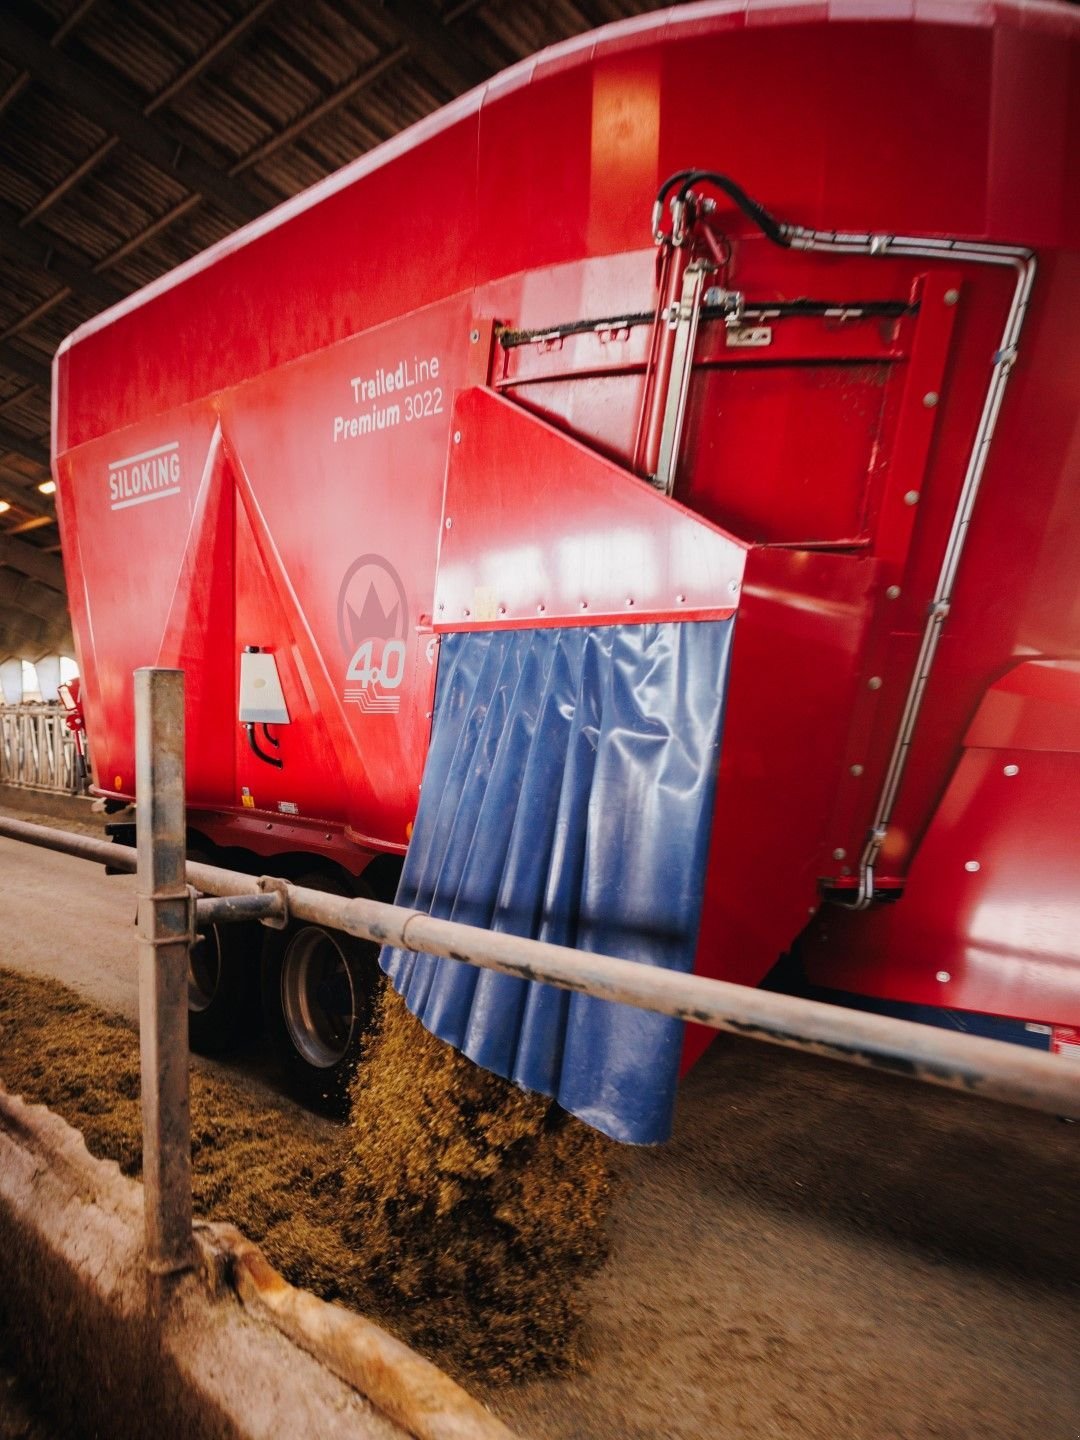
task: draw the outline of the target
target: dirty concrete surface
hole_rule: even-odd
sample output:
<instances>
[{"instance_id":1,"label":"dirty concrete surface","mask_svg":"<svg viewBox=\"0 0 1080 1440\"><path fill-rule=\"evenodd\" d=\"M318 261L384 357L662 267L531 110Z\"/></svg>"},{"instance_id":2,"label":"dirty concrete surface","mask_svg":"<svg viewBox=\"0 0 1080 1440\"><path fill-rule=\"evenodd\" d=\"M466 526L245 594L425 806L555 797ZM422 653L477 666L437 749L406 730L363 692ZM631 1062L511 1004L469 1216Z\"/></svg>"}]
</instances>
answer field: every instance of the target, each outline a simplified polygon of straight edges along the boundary
<instances>
[{"instance_id":1,"label":"dirty concrete surface","mask_svg":"<svg viewBox=\"0 0 1080 1440\"><path fill-rule=\"evenodd\" d=\"M742 1440L984 1440L1028 1440L1080 1434L1080 1200L1080 1127L744 1041L719 1039L683 1087L674 1142L664 1148L622 1152L611 1226L611 1257L587 1288L586 1368L576 1375L483 1391L483 1399L525 1433L557 1440ZM0 841L0 965L57 978L119 1013L135 1014L131 882L82 862Z\"/></svg>"}]
</instances>

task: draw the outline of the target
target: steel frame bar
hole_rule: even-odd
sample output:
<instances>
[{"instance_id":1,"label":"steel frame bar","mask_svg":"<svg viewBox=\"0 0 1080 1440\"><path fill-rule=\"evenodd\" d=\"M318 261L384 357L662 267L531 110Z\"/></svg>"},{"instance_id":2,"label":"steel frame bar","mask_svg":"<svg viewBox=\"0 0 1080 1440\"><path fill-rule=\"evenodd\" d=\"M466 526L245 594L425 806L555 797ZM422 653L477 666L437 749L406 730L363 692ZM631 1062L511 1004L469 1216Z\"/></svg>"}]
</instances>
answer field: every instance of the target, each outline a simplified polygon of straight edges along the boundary
<instances>
[{"instance_id":1,"label":"steel frame bar","mask_svg":"<svg viewBox=\"0 0 1080 1440\"><path fill-rule=\"evenodd\" d=\"M191 904L185 876L186 841L183 671L146 668L135 671L138 905L138 956L144 1189L147 1267L152 1281L191 1269L196 1262L192 1225L188 1033L188 989Z\"/></svg>"}]
</instances>

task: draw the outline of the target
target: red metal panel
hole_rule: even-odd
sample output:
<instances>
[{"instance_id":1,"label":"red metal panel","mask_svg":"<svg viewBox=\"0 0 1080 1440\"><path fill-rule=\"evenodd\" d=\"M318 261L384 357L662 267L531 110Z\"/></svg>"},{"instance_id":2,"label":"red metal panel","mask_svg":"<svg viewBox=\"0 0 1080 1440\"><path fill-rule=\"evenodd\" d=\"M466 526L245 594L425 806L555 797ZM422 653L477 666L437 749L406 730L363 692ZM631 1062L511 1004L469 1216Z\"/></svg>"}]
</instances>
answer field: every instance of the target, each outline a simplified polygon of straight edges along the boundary
<instances>
[{"instance_id":1,"label":"red metal panel","mask_svg":"<svg viewBox=\"0 0 1080 1440\"><path fill-rule=\"evenodd\" d=\"M827 364L805 356L798 364L730 365L701 371L691 394L684 451L688 460L677 492L687 505L746 538L763 543L857 543L866 533L868 494L880 448L890 366L880 363ZM822 484L821 460L828 455L828 484Z\"/></svg>"},{"instance_id":2,"label":"red metal panel","mask_svg":"<svg viewBox=\"0 0 1080 1440\"><path fill-rule=\"evenodd\" d=\"M747 548L593 451L488 390L463 391L455 407L453 443L447 480L435 609L436 629L542 626L667 618L703 619L728 616L736 606Z\"/></svg>"},{"instance_id":3,"label":"red metal panel","mask_svg":"<svg viewBox=\"0 0 1080 1440\"><path fill-rule=\"evenodd\" d=\"M77 552L64 548L74 615L78 617L85 707L95 780L105 790L134 794L134 725L132 671L158 662L166 632L175 635L178 629L177 592L192 573L189 539L215 424L212 407L201 403L172 416L156 418L94 442L58 463L63 525L77 537ZM206 757L213 790L228 777L228 760L210 748ZM188 705L214 704L212 678L206 691L195 675ZM232 620L227 606L221 615L226 637ZM213 585L213 572L205 571L199 584Z\"/></svg>"},{"instance_id":4,"label":"red metal panel","mask_svg":"<svg viewBox=\"0 0 1080 1440\"><path fill-rule=\"evenodd\" d=\"M145 664L179 665L188 673L189 787L193 807L260 815L257 850L270 854L288 844L281 817L316 818L331 834L311 832L315 850L348 836L354 846L401 852L415 809L428 737L434 672L431 613L441 510L440 476L445 463L451 394L464 377L471 326L464 300L427 310L249 382L205 405L188 406L119 436L92 442L61 462L67 519L93 556L79 587L81 634L107 637L104 646L89 648L87 713L95 738L96 785L106 794L133 795L132 669ZM282 768L268 766L252 752L237 717L239 653L248 644L274 653L291 719L275 731ZM140 476L124 459L161 450L176 458L175 477ZM402 436L407 436L414 465L400 467ZM242 842L251 846L253 820L245 818ZM145 556L146 569L131 565L129 553Z\"/></svg>"},{"instance_id":5,"label":"red metal panel","mask_svg":"<svg viewBox=\"0 0 1080 1440\"><path fill-rule=\"evenodd\" d=\"M757 984L803 927L818 898L818 880L832 842L825 829L831 798L841 780L843 751L876 575L876 563L868 557L756 548L749 553L743 596L735 628L733 663L726 709L705 902L696 966L699 973L750 984Z\"/></svg>"},{"instance_id":6,"label":"red metal panel","mask_svg":"<svg viewBox=\"0 0 1080 1440\"><path fill-rule=\"evenodd\" d=\"M1080 785L1080 755L1006 748L966 750L916 857L901 900L860 915L829 908L820 915L806 940L807 970L814 984L867 995L1065 1025L1080 1025L1080 848L1077 841L1076 811Z\"/></svg>"},{"instance_id":7,"label":"red metal panel","mask_svg":"<svg viewBox=\"0 0 1080 1440\"><path fill-rule=\"evenodd\" d=\"M989 747L1080 753L1080 660L1064 661L1024 661L995 683L987 693L968 730L964 743L971 748Z\"/></svg>"}]
</instances>

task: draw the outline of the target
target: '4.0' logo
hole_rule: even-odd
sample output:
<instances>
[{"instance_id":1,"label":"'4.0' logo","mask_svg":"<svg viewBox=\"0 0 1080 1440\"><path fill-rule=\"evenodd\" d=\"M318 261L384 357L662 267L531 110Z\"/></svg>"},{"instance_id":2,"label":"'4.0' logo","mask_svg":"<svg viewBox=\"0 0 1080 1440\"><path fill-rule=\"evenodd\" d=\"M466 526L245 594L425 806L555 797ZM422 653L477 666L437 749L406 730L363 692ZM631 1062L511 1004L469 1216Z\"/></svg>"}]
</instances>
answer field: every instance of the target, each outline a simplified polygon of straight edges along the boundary
<instances>
[{"instance_id":1,"label":"'4.0' logo","mask_svg":"<svg viewBox=\"0 0 1080 1440\"><path fill-rule=\"evenodd\" d=\"M408 614L405 592L399 575L384 557L369 553L355 560L346 571L339 592L337 611L339 638L347 664L345 675L344 696L347 702L356 703L363 713L397 713L400 707L400 689L405 673Z\"/></svg>"}]
</instances>

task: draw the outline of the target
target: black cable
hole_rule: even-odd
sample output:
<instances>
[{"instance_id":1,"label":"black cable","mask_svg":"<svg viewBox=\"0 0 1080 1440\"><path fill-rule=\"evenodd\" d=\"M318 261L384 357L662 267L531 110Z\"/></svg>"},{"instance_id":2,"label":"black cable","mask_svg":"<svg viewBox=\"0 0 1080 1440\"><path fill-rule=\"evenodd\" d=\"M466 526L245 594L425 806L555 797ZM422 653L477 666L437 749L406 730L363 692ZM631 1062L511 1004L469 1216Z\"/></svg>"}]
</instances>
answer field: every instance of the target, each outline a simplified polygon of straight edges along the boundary
<instances>
[{"instance_id":1,"label":"black cable","mask_svg":"<svg viewBox=\"0 0 1080 1440\"><path fill-rule=\"evenodd\" d=\"M684 169L674 173L665 180L658 191L655 204L661 206L672 188L677 184L700 172L690 169Z\"/></svg>"},{"instance_id":2,"label":"black cable","mask_svg":"<svg viewBox=\"0 0 1080 1440\"><path fill-rule=\"evenodd\" d=\"M759 202L755 200L740 186L726 175L708 170L693 169L676 172L666 180L660 188L655 204L659 209L675 184L679 184L680 188L676 199L679 204L685 204L690 191L695 184L708 183L721 190L762 232L771 242L785 248L791 248L786 228Z\"/></svg>"},{"instance_id":3,"label":"black cable","mask_svg":"<svg viewBox=\"0 0 1080 1440\"><path fill-rule=\"evenodd\" d=\"M283 761L264 752L258 744L255 733L256 728L255 724L248 722L245 727L250 748L258 759L276 768L283 768Z\"/></svg>"},{"instance_id":4,"label":"black cable","mask_svg":"<svg viewBox=\"0 0 1080 1440\"><path fill-rule=\"evenodd\" d=\"M880 300L843 302L827 300L798 299L789 301L765 302L752 302L744 304L741 314L746 321L763 316L848 317L855 319L875 317L896 319L917 312L918 304L902 301ZM654 324L655 311L641 311L610 317L579 320L532 330L503 328L496 330L496 336L503 349L507 350L547 339L561 339L597 331L615 331ZM723 307L704 304L701 308L702 321L729 318L729 311Z\"/></svg>"}]
</instances>

